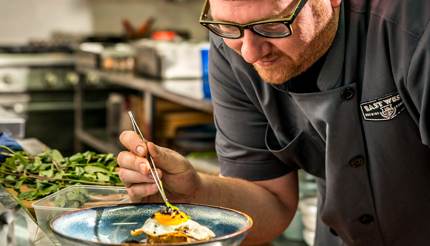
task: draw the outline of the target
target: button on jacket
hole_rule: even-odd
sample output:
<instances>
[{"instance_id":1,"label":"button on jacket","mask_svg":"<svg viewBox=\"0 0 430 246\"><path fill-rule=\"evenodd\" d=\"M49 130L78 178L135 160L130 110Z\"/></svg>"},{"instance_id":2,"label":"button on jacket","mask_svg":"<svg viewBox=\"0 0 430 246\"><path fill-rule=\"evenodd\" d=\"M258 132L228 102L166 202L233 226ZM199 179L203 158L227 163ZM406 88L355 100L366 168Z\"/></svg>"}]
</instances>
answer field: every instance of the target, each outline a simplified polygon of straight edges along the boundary
<instances>
[{"instance_id":1,"label":"button on jacket","mask_svg":"<svg viewBox=\"0 0 430 246\"><path fill-rule=\"evenodd\" d=\"M211 37L212 46L210 67L211 87L217 131L216 146L223 175L240 177L250 180L262 180L278 177L300 168L317 177L319 195L316 245L330 246L343 245L374 246L427 245L430 232L430 131L430 1L426 0L344 0L341 9L339 27L333 44L325 56L311 68L318 72L318 77L313 80L310 71L279 86L270 85L261 80L252 67L225 45L220 37Z\"/></svg>"}]
</instances>

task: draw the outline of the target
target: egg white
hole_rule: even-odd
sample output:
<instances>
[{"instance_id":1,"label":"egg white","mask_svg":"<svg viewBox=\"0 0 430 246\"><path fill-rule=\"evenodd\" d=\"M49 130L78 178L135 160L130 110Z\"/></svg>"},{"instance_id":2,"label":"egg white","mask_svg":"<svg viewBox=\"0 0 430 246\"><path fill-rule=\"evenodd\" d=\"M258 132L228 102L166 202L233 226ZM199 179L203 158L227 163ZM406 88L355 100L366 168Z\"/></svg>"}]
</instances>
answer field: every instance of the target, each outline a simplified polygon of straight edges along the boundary
<instances>
[{"instance_id":1,"label":"egg white","mask_svg":"<svg viewBox=\"0 0 430 246\"><path fill-rule=\"evenodd\" d=\"M152 236L160 236L165 234L172 233L177 231L181 228L187 227L188 229L183 232L188 236L197 240L204 240L215 237L215 234L208 228L190 219L183 223L176 225L163 225L159 223L154 218L148 218L145 222L141 229L145 234Z\"/></svg>"}]
</instances>

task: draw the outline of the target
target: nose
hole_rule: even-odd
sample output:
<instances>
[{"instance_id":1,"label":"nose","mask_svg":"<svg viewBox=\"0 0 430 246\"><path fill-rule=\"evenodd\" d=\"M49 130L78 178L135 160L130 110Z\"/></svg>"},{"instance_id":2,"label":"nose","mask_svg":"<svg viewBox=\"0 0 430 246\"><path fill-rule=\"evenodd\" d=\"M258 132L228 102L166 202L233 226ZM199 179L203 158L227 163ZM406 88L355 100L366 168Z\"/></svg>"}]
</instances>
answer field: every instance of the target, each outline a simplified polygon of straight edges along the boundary
<instances>
[{"instance_id":1,"label":"nose","mask_svg":"<svg viewBox=\"0 0 430 246\"><path fill-rule=\"evenodd\" d=\"M257 61L269 53L269 51L267 47L267 42L265 42L265 38L261 37L249 30L244 30L244 35L242 38L241 54L245 61L251 64L255 63Z\"/></svg>"}]
</instances>

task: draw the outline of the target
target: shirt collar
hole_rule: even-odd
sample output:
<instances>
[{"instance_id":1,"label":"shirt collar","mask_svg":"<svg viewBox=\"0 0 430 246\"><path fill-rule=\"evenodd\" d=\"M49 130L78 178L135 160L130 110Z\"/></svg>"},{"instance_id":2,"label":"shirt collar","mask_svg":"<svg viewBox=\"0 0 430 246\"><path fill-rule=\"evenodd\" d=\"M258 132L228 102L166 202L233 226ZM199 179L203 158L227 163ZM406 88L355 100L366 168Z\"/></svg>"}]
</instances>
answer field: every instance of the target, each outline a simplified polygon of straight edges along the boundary
<instances>
[{"instance_id":1,"label":"shirt collar","mask_svg":"<svg viewBox=\"0 0 430 246\"><path fill-rule=\"evenodd\" d=\"M329 49L326 55L324 64L323 65L319 77L318 75L317 86L321 91L325 91L340 86L344 68L345 42L345 18L344 1L342 1L340 12L338 28L337 32L332 45Z\"/></svg>"}]
</instances>

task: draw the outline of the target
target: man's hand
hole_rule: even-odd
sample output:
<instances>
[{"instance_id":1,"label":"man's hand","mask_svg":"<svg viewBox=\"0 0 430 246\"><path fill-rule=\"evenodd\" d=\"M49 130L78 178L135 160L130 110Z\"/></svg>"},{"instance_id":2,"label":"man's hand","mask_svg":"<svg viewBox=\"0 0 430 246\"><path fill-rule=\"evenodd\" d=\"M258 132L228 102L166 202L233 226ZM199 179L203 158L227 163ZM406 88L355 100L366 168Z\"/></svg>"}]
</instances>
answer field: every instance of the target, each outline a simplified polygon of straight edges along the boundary
<instances>
[{"instance_id":1,"label":"man's hand","mask_svg":"<svg viewBox=\"0 0 430 246\"><path fill-rule=\"evenodd\" d=\"M255 223L245 242L256 244L271 241L284 231L293 217L297 207L298 197L298 188L297 173L293 172L274 179L252 182L236 178L215 176L198 173L192 167L188 160L176 152L171 150L140 139L138 135L131 131L124 131L120 137L120 141L129 151L121 152L118 156L118 162L120 166L119 175L126 187L132 202L160 202L161 198L150 172L146 158L148 150L156 165L168 198L171 202L182 202L206 204L227 207L243 211L251 216Z\"/></svg>"},{"instance_id":2,"label":"man's hand","mask_svg":"<svg viewBox=\"0 0 430 246\"><path fill-rule=\"evenodd\" d=\"M133 202L141 202L160 201L160 197L158 193L157 187L151 175L149 168L149 164L146 158L148 150L157 168L157 171L162 181L167 196L169 200L177 202L190 202L201 185L200 177L190 164L188 160L178 153L172 150L158 146L153 143L141 139L137 134L132 131L124 131L120 136L120 142L129 150L119 153L117 160L119 164L119 176L124 184L130 197Z\"/></svg>"}]
</instances>

